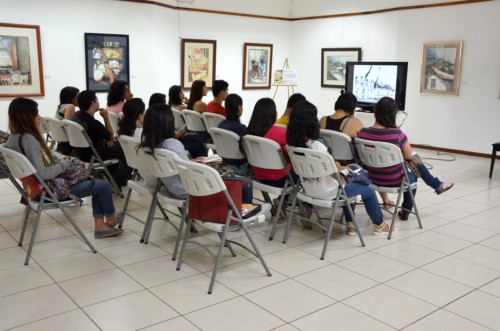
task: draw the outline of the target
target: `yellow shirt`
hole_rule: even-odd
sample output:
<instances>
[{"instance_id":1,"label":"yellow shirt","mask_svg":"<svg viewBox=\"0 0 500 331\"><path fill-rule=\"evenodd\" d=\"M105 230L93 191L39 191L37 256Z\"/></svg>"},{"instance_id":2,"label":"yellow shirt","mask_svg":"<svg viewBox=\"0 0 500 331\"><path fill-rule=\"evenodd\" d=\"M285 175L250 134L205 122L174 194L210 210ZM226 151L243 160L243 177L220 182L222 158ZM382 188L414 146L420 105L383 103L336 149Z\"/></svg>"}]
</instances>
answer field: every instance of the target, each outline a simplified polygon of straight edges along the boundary
<instances>
[{"instance_id":1,"label":"yellow shirt","mask_svg":"<svg viewBox=\"0 0 500 331\"><path fill-rule=\"evenodd\" d=\"M280 117L275 123L275 124L288 125L289 123L289 116L286 116L284 115Z\"/></svg>"}]
</instances>

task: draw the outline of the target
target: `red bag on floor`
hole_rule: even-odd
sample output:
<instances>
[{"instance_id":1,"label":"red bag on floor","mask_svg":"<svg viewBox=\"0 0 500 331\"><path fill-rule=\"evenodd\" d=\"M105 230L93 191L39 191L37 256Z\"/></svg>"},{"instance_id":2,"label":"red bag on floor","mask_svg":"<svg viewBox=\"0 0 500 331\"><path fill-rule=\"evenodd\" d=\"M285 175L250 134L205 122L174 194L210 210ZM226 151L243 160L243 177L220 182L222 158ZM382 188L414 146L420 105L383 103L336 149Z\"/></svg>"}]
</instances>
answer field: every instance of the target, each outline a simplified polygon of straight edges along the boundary
<instances>
[{"instance_id":1,"label":"red bag on floor","mask_svg":"<svg viewBox=\"0 0 500 331\"><path fill-rule=\"evenodd\" d=\"M189 196L189 206L188 217L195 220L218 223L225 223L228 212L230 208L224 192L220 192L216 194L205 196ZM240 214L241 216L242 196L242 183L237 180L224 180L227 190ZM231 226L238 223L235 221L231 221Z\"/></svg>"}]
</instances>

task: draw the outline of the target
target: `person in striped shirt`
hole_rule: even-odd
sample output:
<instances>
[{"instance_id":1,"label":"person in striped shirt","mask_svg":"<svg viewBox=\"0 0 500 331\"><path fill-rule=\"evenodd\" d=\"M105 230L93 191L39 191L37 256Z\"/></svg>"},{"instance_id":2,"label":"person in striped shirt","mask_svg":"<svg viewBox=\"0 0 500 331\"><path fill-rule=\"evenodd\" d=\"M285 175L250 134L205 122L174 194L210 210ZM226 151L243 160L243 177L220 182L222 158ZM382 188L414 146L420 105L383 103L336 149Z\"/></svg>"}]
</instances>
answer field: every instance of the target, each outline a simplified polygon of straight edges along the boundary
<instances>
[{"instance_id":1,"label":"person in striped shirt","mask_svg":"<svg viewBox=\"0 0 500 331\"><path fill-rule=\"evenodd\" d=\"M383 97L376 104L374 113L376 122L372 127L363 128L358 134L358 138L391 143L397 145L401 150L404 159L410 160L413 154L411 146L405 133L398 128L396 124L397 105L393 98ZM378 168L366 167L369 173L369 177L373 184L385 186L399 186L405 170L401 165L397 165L386 168ZM421 177L427 185L433 188L438 195L452 188L455 183L449 182L444 183L432 175L424 164L418 166ZM402 208L398 213L399 218L406 221L413 206L409 193L404 193ZM409 171L408 175L411 183L415 182L417 179L416 175ZM416 189L412 193L416 195Z\"/></svg>"}]
</instances>

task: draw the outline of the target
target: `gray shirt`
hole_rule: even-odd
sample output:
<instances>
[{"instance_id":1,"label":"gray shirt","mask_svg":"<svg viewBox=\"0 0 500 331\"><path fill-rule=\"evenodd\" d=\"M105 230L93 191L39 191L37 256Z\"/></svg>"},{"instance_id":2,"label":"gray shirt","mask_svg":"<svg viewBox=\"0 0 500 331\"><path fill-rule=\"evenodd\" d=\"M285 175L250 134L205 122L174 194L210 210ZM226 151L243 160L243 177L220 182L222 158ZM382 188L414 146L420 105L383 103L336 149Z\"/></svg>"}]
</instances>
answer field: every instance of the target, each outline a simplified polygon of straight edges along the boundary
<instances>
[{"instance_id":1,"label":"gray shirt","mask_svg":"<svg viewBox=\"0 0 500 331\"><path fill-rule=\"evenodd\" d=\"M162 182L167 189L168 193L171 197L180 199L184 199L188 197L188 196L178 174L173 176L165 177L161 178ZM180 141L174 138L170 138L163 141L159 148L166 149L172 151L178 155L181 159L185 160L189 160L188 155L184 147ZM157 179L150 174L142 172L141 170L141 174L145 181L149 186L156 186L156 181Z\"/></svg>"},{"instance_id":2,"label":"gray shirt","mask_svg":"<svg viewBox=\"0 0 500 331\"><path fill-rule=\"evenodd\" d=\"M66 159L54 161L54 165L46 166L43 161L43 154L41 146L37 139L32 134L24 134L22 138L22 145L24 149L24 154L35 168L37 172L43 180L52 179L67 169L70 165L70 161ZM22 154L19 144L19 140L20 134L11 134L5 146Z\"/></svg>"}]
</instances>

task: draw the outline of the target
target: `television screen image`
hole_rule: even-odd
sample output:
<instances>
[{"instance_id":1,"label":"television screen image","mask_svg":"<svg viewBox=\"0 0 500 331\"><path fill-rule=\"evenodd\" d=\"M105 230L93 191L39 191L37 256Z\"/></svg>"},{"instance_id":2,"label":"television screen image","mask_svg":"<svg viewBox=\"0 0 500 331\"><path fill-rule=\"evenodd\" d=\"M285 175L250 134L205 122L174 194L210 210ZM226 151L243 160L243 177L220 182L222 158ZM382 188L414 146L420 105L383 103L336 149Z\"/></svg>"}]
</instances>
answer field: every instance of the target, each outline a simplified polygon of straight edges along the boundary
<instances>
[{"instance_id":1,"label":"television screen image","mask_svg":"<svg viewBox=\"0 0 500 331\"><path fill-rule=\"evenodd\" d=\"M367 111L372 111L377 102L383 97L391 97L396 101L399 110L405 110L406 88L407 72L408 62L346 62L346 81L345 90L354 94L358 100L358 106Z\"/></svg>"},{"instance_id":2,"label":"television screen image","mask_svg":"<svg viewBox=\"0 0 500 331\"><path fill-rule=\"evenodd\" d=\"M395 97L397 78L397 66L395 65L390 66L370 65L357 65L354 69L354 76L353 89L354 93L360 102L376 103L381 97L390 97L394 99Z\"/></svg>"}]
</instances>

